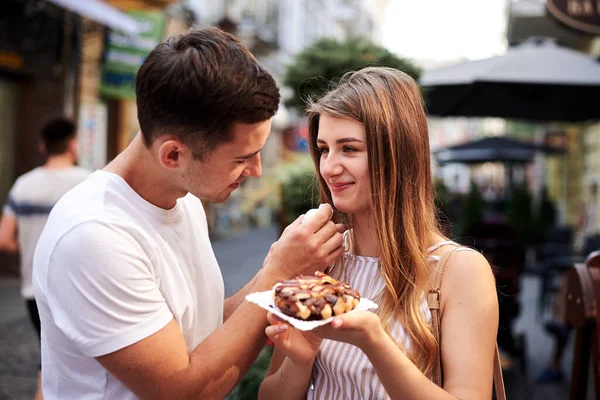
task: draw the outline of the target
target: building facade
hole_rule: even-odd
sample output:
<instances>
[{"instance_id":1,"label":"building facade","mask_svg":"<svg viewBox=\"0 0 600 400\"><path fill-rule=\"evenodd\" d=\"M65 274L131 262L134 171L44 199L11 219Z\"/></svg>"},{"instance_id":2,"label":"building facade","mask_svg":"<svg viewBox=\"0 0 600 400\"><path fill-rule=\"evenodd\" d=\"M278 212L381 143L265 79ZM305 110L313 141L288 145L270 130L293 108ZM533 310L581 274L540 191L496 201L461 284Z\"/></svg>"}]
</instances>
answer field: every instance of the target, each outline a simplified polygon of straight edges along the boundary
<instances>
[{"instance_id":1,"label":"building facade","mask_svg":"<svg viewBox=\"0 0 600 400\"><path fill-rule=\"evenodd\" d=\"M577 227L582 216L583 206L591 201L590 190L591 186L600 182L600 122L582 122L575 124L546 124L540 128L541 135L559 137L566 151L564 157L554 157L541 162L544 173L544 182L547 186L551 196L557 204L561 223ZM558 21L547 9L547 0L521 0L510 2L507 23L507 39L510 45L515 45L533 36L554 38L559 45L583 52L596 59L600 59L600 37L574 28ZM574 0L569 2L572 10L585 10L584 1ZM592 10L600 15L600 6L594 6ZM595 222L598 231L600 231L600 220Z\"/></svg>"}]
</instances>

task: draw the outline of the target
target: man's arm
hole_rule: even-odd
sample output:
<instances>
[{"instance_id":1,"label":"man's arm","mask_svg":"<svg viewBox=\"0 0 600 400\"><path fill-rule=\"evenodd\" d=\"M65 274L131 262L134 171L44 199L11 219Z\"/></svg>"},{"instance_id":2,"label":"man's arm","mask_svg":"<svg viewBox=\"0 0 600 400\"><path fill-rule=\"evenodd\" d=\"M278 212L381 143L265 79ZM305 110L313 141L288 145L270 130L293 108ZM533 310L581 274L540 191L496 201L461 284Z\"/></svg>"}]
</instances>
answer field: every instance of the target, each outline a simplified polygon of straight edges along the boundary
<instances>
[{"instance_id":1,"label":"man's arm","mask_svg":"<svg viewBox=\"0 0 600 400\"><path fill-rule=\"evenodd\" d=\"M243 301L227 321L201 342L192 352L188 351L181 329L174 320L166 320L168 309L146 266L149 260L140 257L134 248L141 246L126 235L112 237L111 232L119 229L114 226L105 227L92 224L70 234L71 242L63 240L61 251L65 257L52 256L56 265L67 266L68 273L57 274L58 267L51 276L52 291L59 301L53 310L60 327L86 355L96 358L104 368L119 380L141 399L163 399L167 398L188 399L222 399L229 393L252 364L265 342L266 312L254 305ZM343 254L341 228L327 221L329 214L322 213L321 217L301 226L298 219L272 248L264 267L252 289L258 291L269 290L277 281L323 269ZM74 303L84 312L74 313L68 306ZM93 268L80 268L91 261ZM81 251L81 244L85 242L85 252ZM121 321L127 321L127 326L120 326ZM122 304L137 305L123 308Z\"/></svg>"},{"instance_id":2,"label":"man's arm","mask_svg":"<svg viewBox=\"0 0 600 400\"><path fill-rule=\"evenodd\" d=\"M223 321L225 322L233 313L240 305L248 294L254 291L253 289L256 284L261 273L262 269L257 272L257 273L252 279L237 292L233 295L228 298L224 300Z\"/></svg>"},{"instance_id":3,"label":"man's arm","mask_svg":"<svg viewBox=\"0 0 600 400\"><path fill-rule=\"evenodd\" d=\"M157 333L118 351L96 358L100 363L141 399L161 399L165 398L192 399L222 399L229 393L250 367L267 340L263 330L267 327L266 312L252 304L242 301L226 322L188 354L180 328L172 321ZM341 233L345 228L327 221L330 212L324 212L309 223L300 226L300 218L284 231L281 239L272 246L264 266L251 289L257 291L269 290L278 281L302 274L308 274L324 268L343 254ZM241 292L249 288L248 284Z\"/></svg>"},{"instance_id":4,"label":"man's arm","mask_svg":"<svg viewBox=\"0 0 600 400\"><path fill-rule=\"evenodd\" d=\"M4 251L14 253L18 252L17 231L17 220L15 216L5 212L0 219L0 251Z\"/></svg>"},{"instance_id":5,"label":"man's arm","mask_svg":"<svg viewBox=\"0 0 600 400\"><path fill-rule=\"evenodd\" d=\"M113 353L96 358L102 365L141 399L164 399L168 398L187 399L223 399L235 386L251 366L266 342L264 331L267 325L266 312L252 304L244 301L224 324L210 335L189 354L180 328L173 320L165 327L153 335L139 342ZM257 290L267 290L274 284L274 280L265 280L256 284Z\"/></svg>"}]
</instances>

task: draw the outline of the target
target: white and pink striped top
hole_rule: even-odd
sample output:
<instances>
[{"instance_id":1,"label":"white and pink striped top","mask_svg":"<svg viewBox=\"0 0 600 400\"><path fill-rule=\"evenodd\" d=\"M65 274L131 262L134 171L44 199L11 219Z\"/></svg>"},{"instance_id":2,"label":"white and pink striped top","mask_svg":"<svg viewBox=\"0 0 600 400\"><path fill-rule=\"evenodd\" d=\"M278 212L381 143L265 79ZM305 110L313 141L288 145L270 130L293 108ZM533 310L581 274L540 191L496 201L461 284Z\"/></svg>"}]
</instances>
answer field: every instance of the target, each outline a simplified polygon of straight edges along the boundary
<instances>
[{"instance_id":1,"label":"white and pink striped top","mask_svg":"<svg viewBox=\"0 0 600 400\"><path fill-rule=\"evenodd\" d=\"M313 383L307 394L307 400L353 399L390 399L366 355L357 347L349 344L328 340L324 340L317 356L313 369L312 379ZM377 258L358 256L346 253L344 257L344 265L339 279L349 284L360 292L364 298L375 299L381 292L385 285L384 280L379 272ZM411 345L411 340L400 323L396 322L392 327L391 334L394 339L409 349ZM420 309L429 324L431 317L426 298L424 293ZM455 244L445 240L428 249L429 253L446 244ZM440 259L436 256L429 256L433 263Z\"/></svg>"}]
</instances>

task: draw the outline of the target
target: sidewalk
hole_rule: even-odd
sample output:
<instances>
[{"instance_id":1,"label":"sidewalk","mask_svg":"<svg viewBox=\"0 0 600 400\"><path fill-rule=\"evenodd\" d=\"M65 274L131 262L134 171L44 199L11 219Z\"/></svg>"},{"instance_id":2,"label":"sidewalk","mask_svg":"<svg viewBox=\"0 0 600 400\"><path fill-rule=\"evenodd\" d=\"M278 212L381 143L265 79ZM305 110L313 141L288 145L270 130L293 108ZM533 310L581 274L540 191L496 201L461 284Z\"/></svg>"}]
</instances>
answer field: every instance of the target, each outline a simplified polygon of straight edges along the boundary
<instances>
[{"instance_id":1,"label":"sidewalk","mask_svg":"<svg viewBox=\"0 0 600 400\"><path fill-rule=\"evenodd\" d=\"M536 304L539 287L539 281L537 277L524 275L521 279L521 312L516 324L516 332L525 332L526 336L527 363L528 365L527 376L523 376L517 371L506 371L504 377L507 393L507 399L512 400L569 400L569 386L573 357L573 346L574 336L573 334L563 357L563 370L567 376L567 382L539 385L535 383L535 378L545 367L550 358L553 344L551 337L544 332L542 320L537 321Z\"/></svg>"}]
</instances>

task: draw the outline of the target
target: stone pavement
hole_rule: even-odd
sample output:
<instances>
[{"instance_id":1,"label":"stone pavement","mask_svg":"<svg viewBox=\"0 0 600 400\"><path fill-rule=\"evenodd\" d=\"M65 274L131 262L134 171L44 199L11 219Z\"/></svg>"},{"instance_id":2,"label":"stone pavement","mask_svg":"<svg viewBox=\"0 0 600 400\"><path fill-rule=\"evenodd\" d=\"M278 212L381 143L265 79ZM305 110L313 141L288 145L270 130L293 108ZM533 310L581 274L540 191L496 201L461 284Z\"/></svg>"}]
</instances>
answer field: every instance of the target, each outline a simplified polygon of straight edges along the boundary
<instances>
[{"instance_id":1,"label":"stone pavement","mask_svg":"<svg viewBox=\"0 0 600 400\"><path fill-rule=\"evenodd\" d=\"M39 354L37 340L27 318L24 304L19 295L18 281L13 278L0 278L0 400L27 400L33 398ZM536 320L535 302L538 291L538 282L536 278L525 276L522 281L521 299L522 303L522 312L517 324L517 331L525 331L527 338L528 372L525 377L517 371L505 372L508 400L568 400L568 384L536 385L533 378L541 371L550 355L552 344L551 340L543 331L540 321ZM213 247L223 272L227 295L231 295L252 277L260 267L270 245L276 238L276 230L272 228L253 230L243 235L231 239L214 242ZM564 361L565 370L569 371L572 358L572 342Z\"/></svg>"}]
</instances>

